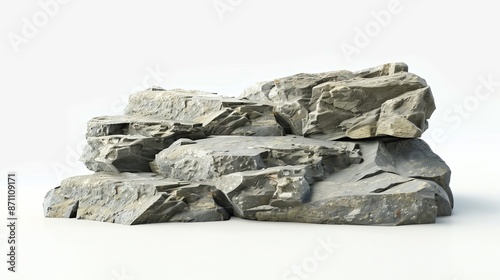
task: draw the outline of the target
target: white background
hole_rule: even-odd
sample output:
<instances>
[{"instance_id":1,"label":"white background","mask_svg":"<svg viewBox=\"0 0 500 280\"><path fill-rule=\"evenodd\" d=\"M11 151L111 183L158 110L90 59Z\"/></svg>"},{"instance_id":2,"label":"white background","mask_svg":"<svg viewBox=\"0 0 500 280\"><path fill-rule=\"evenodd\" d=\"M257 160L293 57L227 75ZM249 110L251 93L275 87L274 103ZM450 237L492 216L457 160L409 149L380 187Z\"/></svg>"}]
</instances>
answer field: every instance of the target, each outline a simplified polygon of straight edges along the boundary
<instances>
[{"instance_id":1,"label":"white background","mask_svg":"<svg viewBox=\"0 0 500 280\"><path fill-rule=\"evenodd\" d=\"M6 217L6 173L12 170L19 174L19 273L8 273L5 261L7 227L0 225L1 279L97 279L120 280L180 279L434 279L438 280L499 279L498 255L500 251L500 200L497 141L500 134L498 119L500 104L499 36L500 17L493 1L357 1L260 1L254 0L144 1L70 1L45 8L37 0L24 1L3 1L0 5L0 64L1 116L0 175L5 177L1 194L1 217ZM262 223L235 219L225 222L193 224L162 224L131 227L93 222L43 218L42 203L45 192L58 185L62 178L89 172L76 159L81 151L87 120L93 116L120 114L130 92L155 84L168 88L200 89L235 96L252 83L298 73L347 69L356 70L396 61L406 62L412 72L425 78L433 90L437 106L424 137L453 170L452 185L456 203L453 216L439 219L437 224L399 227L379 227ZM357 52L347 56L340 47L349 44ZM326 249L320 246L326 242L336 243ZM489 88L484 86L484 80L491 80ZM294 268L304 274L293 274Z\"/></svg>"}]
</instances>

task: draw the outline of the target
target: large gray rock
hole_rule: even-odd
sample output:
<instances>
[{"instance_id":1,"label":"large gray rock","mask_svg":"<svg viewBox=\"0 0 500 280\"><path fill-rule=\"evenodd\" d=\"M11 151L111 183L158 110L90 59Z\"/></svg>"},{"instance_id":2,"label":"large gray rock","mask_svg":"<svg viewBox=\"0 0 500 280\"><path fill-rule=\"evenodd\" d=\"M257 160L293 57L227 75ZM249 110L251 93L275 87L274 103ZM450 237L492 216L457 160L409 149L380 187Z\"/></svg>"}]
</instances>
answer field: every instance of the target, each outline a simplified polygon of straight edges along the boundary
<instances>
[{"instance_id":1,"label":"large gray rock","mask_svg":"<svg viewBox=\"0 0 500 280\"><path fill-rule=\"evenodd\" d=\"M89 121L87 135L88 144L81 158L88 168L99 173L69 178L45 195L44 210L46 217L61 217L130 224L182 221L215 221L228 219L230 215L255 220L335 224L394 225L433 223L437 216L451 215L454 202L450 186L450 168L419 138L427 127L427 122L435 108L432 94L424 79L408 72L408 66L403 63L390 63L359 71L337 71L314 74L300 74L259 83L245 90L241 98L231 98L205 92L191 90L152 88L132 95L124 116L97 117Z\"/></svg>"},{"instance_id":2,"label":"large gray rock","mask_svg":"<svg viewBox=\"0 0 500 280\"><path fill-rule=\"evenodd\" d=\"M253 209L253 215L256 220L271 221L334 224L381 225L400 225L411 224L434 223L439 210L435 198L437 185L429 181L417 180L405 180L400 176L383 173L373 177L353 183L336 184L325 182L320 182L314 186L310 200L297 206L288 208L267 206Z\"/></svg>"},{"instance_id":3,"label":"large gray rock","mask_svg":"<svg viewBox=\"0 0 500 280\"><path fill-rule=\"evenodd\" d=\"M192 222L219 221L229 219L230 215L225 208L230 204L224 195L213 186L205 184L194 184L177 180L165 178L152 173L97 173L92 175L78 176L69 178L62 181L61 186L51 190L46 194L44 205L44 212L46 217L57 218L73 218L114 223L130 225L148 223L171 222Z\"/></svg>"},{"instance_id":4,"label":"large gray rock","mask_svg":"<svg viewBox=\"0 0 500 280\"><path fill-rule=\"evenodd\" d=\"M157 153L168 147L179 138L199 139L206 137L201 124L187 121L175 121L162 119L157 117L145 116L104 116L93 118L88 122L87 137L87 145L82 154L81 159L89 169L95 171L118 172L151 172L149 164Z\"/></svg>"},{"instance_id":5,"label":"large gray rock","mask_svg":"<svg viewBox=\"0 0 500 280\"><path fill-rule=\"evenodd\" d=\"M324 179L328 175L349 165L361 161L361 157L358 153L357 145L353 143L328 141L306 138L298 136L259 137L253 136L211 136L211 137L194 141L181 139L159 153L151 164L152 170L157 173L168 177L183 180L204 181L220 177L220 176L236 172L252 170L258 170L276 166L299 165L306 169L310 170L309 175L316 180Z\"/></svg>"},{"instance_id":6,"label":"large gray rock","mask_svg":"<svg viewBox=\"0 0 500 280\"><path fill-rule=\"evenodd\" d=\"M450 215L453 204L453 198L449 185L450 169L422 140L412 139L389 142L375 141L359 142L360 152L363 156L363 162L338 168L325 177L317 176L315 170L305 165L285 165L262 169L237 172L221 176L213 183L226 194L232 203L235 215L241 218L274 221L349 224L378 224L393 225L435 222L436 216ZM303 158L297 157L296 163L303 162Z\"/></svg>"},{"instance_id":7,"label":"large gray rock","mask_svg":"<svg viewBox=\"0 0 500 280\"><path fill-rule=\"evenodd\" d=\"M273 107L269 105L260 104L246 100L241 100L234 98L221 96L211 93L193 90L188 90L176 89L172 90L154 89L149 89L144 91L138 92L130 96L129 103L126 109L126 114L130 115L153 116L161 117L167 119L198 122L203 124L208 134L223 135L279 136L284 134L282 127L277 123L273 114Z\"/></svg>"},{"instance_id":8,"label":"large gray rock","mask_svg":"<svg viewBox=\"0 0 500 280\"><path fill-rule=\"evenodd\" d=\"M339 71L315 74L299 74L274 80L270 82L262 82L245 90L241 98L267 104L274 105L276 117L288 133L317 138L333 140L342 138L361 139L379 136L391 136L403 138L415 138L421 136L428 126L427 121L435 109L433 97L430 89L422 78L408 72L407 64L395 63L380 66L356 72L344 71Z\"/></svg>"}]
</instances>

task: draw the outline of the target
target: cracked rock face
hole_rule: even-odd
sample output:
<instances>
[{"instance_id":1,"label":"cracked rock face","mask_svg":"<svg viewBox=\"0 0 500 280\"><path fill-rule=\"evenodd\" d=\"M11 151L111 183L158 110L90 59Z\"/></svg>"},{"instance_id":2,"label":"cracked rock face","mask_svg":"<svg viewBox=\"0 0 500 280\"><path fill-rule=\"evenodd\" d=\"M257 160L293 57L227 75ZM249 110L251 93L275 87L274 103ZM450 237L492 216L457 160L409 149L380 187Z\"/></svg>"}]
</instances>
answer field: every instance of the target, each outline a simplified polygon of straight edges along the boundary
<instances>
[{"instance_id":1,"label":"cracked rock face","mask_svg":"<svg viewBox=\"0 0 500 280\"><path fill-rule=\"evenodd\" d=\"M402 138L413 138L420 137L427 128L427 121L435 109L432 93L425 80L413 74L409 73L406 64L396 63L373 68L357 72L339 71L315 74L299 74L261 83L249 88L243 93L242 98L274 105L278 119L287 132L310 137L333 140L342 138L361 139L370 138L378 136L392 136Z\"/></svg>"},{"instance_id":2,"label":"cracked rock face","mask_svg":"<svg viewBox=\"0 0 500 280\"><path fill-rule=\"evenodd\" d=\"M184 120L202 123L207 134L224 135L243 135L266 136L273 135L280 136L284 133L282 128L275 120L272 106L234 98L220 96L215 94L200 91L176 89L174 90L153 90L148 90L136 93L131 96L126 111L126 115L155 116L167 119Z\"/></svg>"},{"instance_id":3,"label":"cracked rock face","mask_svg":"<svg viewBox=\"0 0 500 280\"><path fill-rule=\"evenodd\" d=\"M228 203L224 195L213 186L205 184L196 184L162 177L152 173L97 173L92 175L78 176L63 180L60 186L48 192L45 198L44 209L46 217L56 217L73 218L106 222L130 225L147 223L174 222L216 221L229 219L229 214L223 206L227 206Z\"/></svg>"},{"instance_id":4,"label":"cracked rock face","mask_svg":"<svg viewBox=\"0 0 500 280\"><path fill-rule=\"evenodd\" d=\"M272 221L348 224L373 224L396 225L434 222L437 216L451 215L453 199L449 185L450 172L448 166L432 152L422 140L411 139L385 143L381 141L359 142L360 152L363 156L363 161L334 172L322 180L317 181L311 180L304 166L271 168L258 171L244 171L223 176L214 184L227 194L233 205L235 215L248 219Z\"/></svg>"},{"instance_id":5,"label":"cracked rock face","mask_svg":"<svg viewBox=\"0 0 500 280\"><path fill-rule=\"evenodd\" d=\"M203 129L200 123L195 123L187 121L176 121L166 120L155 117L133 116L105 116L91 119L88 123L87 134L87 145L81 157L88 169L95 171L120 172L151 172L149 164L157 153L168 147L178 139L182 138L197 139L206 137Z\"/></svg>"},{"instance_id":6,"label":"cracked rock face","mask_svg":"<svg viewBox=\"0 0 500 280\"><path fill-rule=\"evenodd\" d=\"M310 170L309 174L313 178L321 179L337 170L347 167L353 162L358 162L362 160L358 152L357 145L353 143L343 142L324 141L294 136L265 137L216 136L194 141L180 139L170 147L159 153L151 164L153 171L164 176L177 179L199 181L212 179L231 173L252 170L258 170L274 166L297 165L302 165L304 169Z\"/></svg>"},{"instance_id":7,"label":"cracked rock face","mask_svg":"<svg viewBox=\"0 0 500 280\"><path fill-rule=\"evenodd\" d=\"M74 218L131 225L147 223L223 221L233 215L245 219L268 221L368 225L397 225L433 223L437 217L451 215L454 202L450 184L451 171L446 164L420 137L427 128L428 120L435 109L432 93L425 80L409 72L405 63L390 63L359 71L336 71L313 74L299 74L260 83L246 89L239 99L200 91L177 89L167 90L157 87L133 94L124 115L96 117L89 121L86 135L88 144L80 158L94 174L67 178L57 187L48 192L44 201L44 215L53 218Z\"/></svg>"}]
</instances>

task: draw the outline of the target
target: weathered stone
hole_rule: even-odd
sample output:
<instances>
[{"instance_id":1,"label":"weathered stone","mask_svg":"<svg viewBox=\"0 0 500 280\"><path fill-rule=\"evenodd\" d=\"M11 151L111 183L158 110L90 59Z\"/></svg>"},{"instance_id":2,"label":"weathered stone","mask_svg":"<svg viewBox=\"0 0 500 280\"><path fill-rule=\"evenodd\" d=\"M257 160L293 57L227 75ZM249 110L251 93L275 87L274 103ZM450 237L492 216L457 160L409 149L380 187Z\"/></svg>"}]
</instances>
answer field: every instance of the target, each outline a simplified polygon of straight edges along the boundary
<instances>
[{"instance_id":1,"label":"weathered stone","mask_svg":"<svg viewBox=\"0 0 500 280\"><path fill-rule=\"evenodd\" d=\"M47 193L44 204L45 216L86 219L124 224L226 220L231 215L254 220L335 224L394 225L433 223L437 216L450 216L454 203L450 183L451 171L444 161L435 154L423 140L418 139L427 128L428 120L435 109L432 92L423 79L409 72L405 63L390 63L358 71L337 71L314 74L300 74L259 83L245 90L240 98L225 97L206 92L180 89L166 90L156 87L132 95L124 116L97 117L89 121L86 135L88 144L81 158L88 168L100 173L69 178Z\"/></svg>"},{"instance_id":2,"label":"weathered stone","mask_svg":"<svg viewBox=\"0 0 500 280\"><path fill-rule=\"evenodd\" d=\"M336 224L385 225L396 225L430 223L435 222L437 212L435 183L429 181L415 180L414 179L398 181L402 177L388 173L384 173L353 183L338 184L326 182L318 182L312 190L311 200L296 207L282 208L266 206L265 210L253 209L256 220Z\"/></svg>"},{"instance_id":3,"label":"weathered stone","mask_svg":"<svg viewBox=\"0 0 500 280\"><path fill-rule=\"evenodd\" d=\"M196 139L205 138L204 130L201 124L187 121L174 121L161 119L157 117L145 116L105 116L91 119L88 123L87 138L88 143L82 154L81 159L90 170L96 171L119 172L151 172L149 164L157 153L168 147L178 139L183 138Z\"/></svg>"},{"instance_id":4,"label":"weathered stone","mask_svg":"<svg viewBox=\"0 0 500 280\"><path fill-rule=\"evenodd\" d=\"M312 170L305 165L300 165L296 166L278 166L257 170L238 172L223 176L213 182L225 193L232 203L234 214L239 217L250 219L255 219L255 213L265 209L284 208L301 205L310 197L310 185L314 182Z\"/></svg>"},{"instance_id":5,"label":"weathered stone","mask_svg":"<svg viewBox=\"0 0 500 280\"><path fill-rule=\"evenodd\" d=\"M333 140L342 138L361 139L379 136L391 136L403 138L417 138L427 129L427 122L435 108L433 97L430 89L422 78L408 72L407 64L396 63L384 65L356 72L339 71L315 74L299 74L287 77L276 79L272 82L262 82L244 91L242 98L274 105L276 118L288 133L316 138Z\"/></svg>"},{"instance_id":6,"label":"weathered stone","mask_svg":"<svg viewBox=\"0 0 500 280\"><path fill-rule=\"evenodd\" d=\"M149 223L170 222L198 222L228 220L230 215L223 206L227 207L229 203L224 195L213 186L204 184L195 184L167 178L151 173L97 173L92 175L78 176L63 180L60 187L50 190L45 197L44 210L46 217L59 218L73 218L123 224L129 225Z\"/></svg>"},{"instance_id":7,"label":"weathered stone","mask_svg":"<svg viewBox=\"0 0 500 280\"><path fill-rule=\"evenodd\" d=\"M277 166L298 165L311 170L310 175L316 179L322 179L337 170L347 167L352 163L362 161L355 143L326 141L295 136L266 137L242 136L213 136L208 138L194 141L184 140L179 140L171 146L159 153L151 164L152 170L157 173L167 177L184 180L201 181L209 180L228 174L241 171L256 170Z\"/></svg>"},{"instance_id":8,"label":"weathered stone","mask_svg":"<svg viewBox=\"0 0 500 280\"><path fill-rule=\"evenodd\" d=\"M453 204L453 199L449 185L450 170L446 164L436 155L429 148L422 140L413 139L388 142L378 141L358 142L364 160L338 169L324 177L314 176L314 171L305 165L281 166L264 169L238 172L222 176L213 183L226 194L232 203L235 215L242 218L261 220L318 223L362 224L380 224L393 225L434 222L437 216L450 215Z\"/></svg>"},{"instance_id":9,"label":"weathered stone","mask_svg":"<svg viewBox=\"0 0 500 280\"><path fill-rule=\"evenodd\" d=\"M435 182L444 190L449 204L448 208L453 207L453 196L449 186L450 182L451 170L443 160L431 150L429 146L422 140L418 139L399 140L393 139L388 139L384 141L374 141L358 142L363 156L363 162L358 165L352 165L347 169L329 176L328 181L334 181L340 184L358 181L382 173L389 173L398 174L403 177L408 178L420 179ZM450 211L443 211L443 213L448 213Z\"/></svg>"},{"instance_id":10,"label":"weathered stone","mask_svg":"<svg viewBox=\"0 0 500 280\"><path fill-rule=\"evenodd\" d=\"M307 120L312 97L312 89L316 86L329 81L340 81L350 79L355 77L354 73L347 71L335 71L316 74L308 74L302 73L287 77L276 79L270 82L262 82L245 90L241 98L267 104L275 107L275 114L280 124L284 127L286 132L298 135L304 135L303 129L304 121Z\"/></svg>"},{"instance_id":11,"label":"weathered stone","mask_svg":"<svg viewBox=\"0 0 500 280\"><path fill-rule=\"evenodd\" d=\"M279 136L285 134L282 128L276 121L273 114L273 107L269 105L260 104L246 100L241 100L234 98L221 96L206 92L191 90L173 89L175 90L148 90L136 93L130 96L129 103L126 109L126 114L131 115L156 116L169 119L198 122L203 124L208 134L223 135Z\"/></svg>"},{"instance_id":12,"label":"weathered stone","mask_svg":"<svg viewBox=\"0 0 500 280\"><path fill-rule=\"evenodd\" d=\"M409 139L411 140L394 141L385 143L385 146L389 151L394 159L394 164L397 173L403 176L413 178L426 180L435 182L439 187L443 189L447 196L440 194L447 201L443 206L438 208L438 215L451 215L451 210L454 205L454 200L450 185L451 171L448 165L436 154L429 147L423 140L417 139Z\"/></svg>"},{"instance_id":13,"label":"weathered stone","mask_svg":"<svg viewBox=\"0 0 500 280\"><path fill-rule=\"evenodd\" d=\"M386 76L401 72L408 72L409 68L407 64L400 62L396 62L398 63L389 63L377 66L354 72L355 75L362 78L370 78L375 77Z\"/></svg>"}]
</instances>

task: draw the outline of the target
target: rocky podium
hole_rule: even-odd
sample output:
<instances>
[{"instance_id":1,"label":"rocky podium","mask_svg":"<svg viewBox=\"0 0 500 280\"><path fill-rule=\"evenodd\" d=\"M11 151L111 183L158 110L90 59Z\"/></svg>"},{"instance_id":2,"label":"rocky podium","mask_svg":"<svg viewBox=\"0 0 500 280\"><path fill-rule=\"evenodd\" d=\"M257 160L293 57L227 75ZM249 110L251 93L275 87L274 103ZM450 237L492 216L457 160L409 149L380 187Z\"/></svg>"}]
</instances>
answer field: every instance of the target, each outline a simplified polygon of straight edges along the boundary
<instances>
[{"instance_id":1,"label":"rocky podium","mask_svg":"<svg viewBox=\"0 0 500 280\"><path fill-rule=\"evenodd\" d=\"M433 223L437 216L452 215L453 197L449 184L451 172L446 164L420 137L428 127L428 120L435 109L432 92L423 78L408 72L408 66L403 63L391 63L360 71L336 71L314 74L299 74L258 83L248 88L237 98L192 90L152 88L131 95L124 115L95 117L88 122L87 146L80 160L95 174L68 178L47 193L44 203L45 217L82 219L132 225L145 223L221 221L233 216L255 220L336 224L395 225Z\"/></svg>"}]
</instances>

